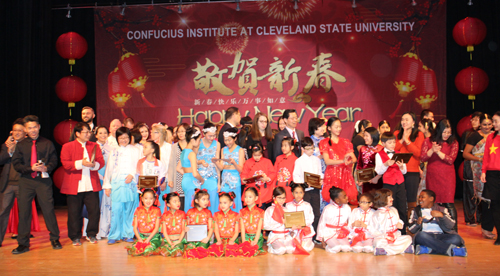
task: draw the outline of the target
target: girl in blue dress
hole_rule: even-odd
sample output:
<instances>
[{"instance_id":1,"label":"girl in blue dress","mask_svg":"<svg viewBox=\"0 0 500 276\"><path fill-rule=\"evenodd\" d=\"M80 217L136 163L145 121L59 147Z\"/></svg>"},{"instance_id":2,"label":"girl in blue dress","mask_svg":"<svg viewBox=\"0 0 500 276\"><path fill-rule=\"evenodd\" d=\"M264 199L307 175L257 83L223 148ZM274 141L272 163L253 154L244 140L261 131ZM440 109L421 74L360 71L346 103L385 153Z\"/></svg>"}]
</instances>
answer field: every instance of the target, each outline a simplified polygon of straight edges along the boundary
<instances>
[{"instance_id":1,"label":"girl in blue dress","mask_svg":"<svg viewBox=\"0 0 500 276\"><path fill-rule=\"evenodd\" d=\"M216 139L216 126L210 122L206 122L203 129L204 136L201 140L197 153L198 167L198 171L204 180L204 183L201 187L201 189L206 189L210 197L210 205L208 208L213 214L218 211L219 199L218 192L220 191L219 176L218 178L219 173L216 166L212 160L212 159L220 157L220 143Z\"/></svg>"},{"instance_id":2,"label":"girl in blue dress","mask_svg":"<svg viewBox=\"0 0 500 276\"><path fill-rule=\"evenodd\" d=\"M227 161L221 160L216 163L219 170L222 170L221 189L222 192L234 192L236 196L234 200L235 208L231 207L232 211L238 212L242 209L241 190L241 183L240 174L245 162L243 149L240 146L236 145L237 134L238 130L235 128L229 128L223 133L225 146L223 149L222 158Z\"/></svg>"},{"instance_id":3,"label":"girl in blue dress","mask_svg":"<svg viewBox=\"0 0 500 276\"><path fill-rule=\"evenodd\" d=\"M197 162L196 153L192 150L198 148L201 140L201 131L191 127L186 130L186 139L187 145L181 153L180 160L181 166L183 173L182 184L182 188L184 192L184 211L186 212L191 209L191 205L196 188L200 189L204 182L204 180L198 172L197 166Z\"/></svg>"}]
</instances>

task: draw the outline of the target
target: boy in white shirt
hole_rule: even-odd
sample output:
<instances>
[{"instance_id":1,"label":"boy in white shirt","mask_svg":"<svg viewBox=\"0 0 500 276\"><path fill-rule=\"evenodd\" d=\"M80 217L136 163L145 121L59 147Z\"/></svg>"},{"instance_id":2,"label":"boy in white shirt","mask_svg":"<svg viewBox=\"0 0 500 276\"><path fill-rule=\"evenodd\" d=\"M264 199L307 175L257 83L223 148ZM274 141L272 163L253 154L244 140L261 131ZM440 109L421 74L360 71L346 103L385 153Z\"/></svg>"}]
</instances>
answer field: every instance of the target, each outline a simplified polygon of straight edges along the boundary
<instances>
[{"instance_id":1,"label":"boy in white shirt","mask_svg":"<svg viewBox=\"0 0 500 276\"><path fill-rule=\"evenodd\" d=\"M309 137L305 137L302 141L300 141L302 149L303 149L302 154L295 162L293 174L293 183L305 183L304 176L304 172L315 174L320 176L321 180L321 186L323 183L324 174L322 172L320 159L316 156L314 156L314 144L313 140ZM318 224L321 213L320 212L321 199L320 196L321 189L316 188L309 186L306 190L303 200L311 204L313 210L314 216L314 220L313 225L314 229L317 229ZM315 243L317 242L315 237L312 238Z\"/></svg>"}]
</instances>

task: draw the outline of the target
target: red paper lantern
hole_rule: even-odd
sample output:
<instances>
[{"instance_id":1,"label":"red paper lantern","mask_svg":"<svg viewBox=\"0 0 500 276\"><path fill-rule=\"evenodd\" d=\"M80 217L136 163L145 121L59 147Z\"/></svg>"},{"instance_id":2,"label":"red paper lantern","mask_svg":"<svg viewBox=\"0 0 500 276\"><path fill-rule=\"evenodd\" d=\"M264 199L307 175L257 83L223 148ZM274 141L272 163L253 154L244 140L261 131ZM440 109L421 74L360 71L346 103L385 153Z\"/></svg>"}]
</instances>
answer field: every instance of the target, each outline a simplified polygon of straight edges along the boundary
<instances>
[{"instance_id":1,"label":"red paper lantern","mask_svg":"<svg viewBox=\"0 0 500 276\"><path fill-rule=\"evenodd\" d=\"M81 101L86 95L87 91L87 87L85 82L80 78L76 76L66 76L59 80L56 86L56 93L59 98L63 101L68 103L68 107L74 107L76 102Z\"/></svg>"},{"instance_id":2,"label":"red paper lantern","mask_svg":"<svg viewBox=\"0 0 500 276\"><path fill-rule=\"evenodd\" d=\"M424 65L420 73L416 96L415 101L422 106L423 109L429 109L432 102L436 101L438 94L438 88L435 73L433 70Z\"/></svg>"},{"instance_id":3,"label":"red paper lantern","mask_svg":"<svg viewBox=\"0 0 500 276\"><path fill-rule=\"evenodd\" d=\"M455 79L455 84L458 90L463 94L468 95L469 100L475 100L475 96L483 92L487 87L489 83L489 79L486 73L482 69L475 67L470 66L470 67L464 69L460 71L457 75Z\"/></svg>"},{"instance_id":4,"label":"red paper lantern","mask_svg":"<svg viewBox=\"0 0 500 276\"><path fill-rule=\"evenodd\" d=\"M53 134L54 138L58 144L62 145L68 142L69 142L70 137L73 130L75 126L78 122L74 120L68 119L57 124L53 131Z\"/></svg>"},{"instance_id":5,"label":"red paper lantern","mask_svg":"<svg viewBox=\"0 0 500 276\"><path fill-rule=\"evenodd\" d=\"M399 57L399 64L394 83L393 83L399 92L400 97L406 97L412 91L416 89L418 80L419 74L423 65L422 61L418 57L415 53L409 52Z\"/></svg>"},{"instance_id":6,"label":"red paper lantern","mask_svg":"<svg viewBox=\"0 0 500 276\"><path fill-rule=\"evenodd\" d=\"M145 89L145 84L148 78L147 72L141 59L138 54L134 54L129 52L123 55L118 63L118 67L121 73L128 83L128 86L140 92Z\"/></svg>"},{"instance_id":7,"label":"red paper lantern","mask_svg":"<svg viewBox=\"0 0 500 276\"><path fill-rule=\"evenodd\" d=\"M472 115L470 115L463 118L458 122L457 127L457 134L460 136L467 130L472 128L471 119L472 119Z\"/></svg>"},{"instance_id":8,"label":"red paper lantern","mask_svg":"<svg viewBox=\"0 0 500 276\"><path fill-rule=\"evenodd\" d=\"M66 174L64 167L60 166L62 167L57 168L54 173L52 177L52 180L55 186L60 190L64 181L64 178Z\"/></svg>"},{"instance_id":9,"label":"red paper lantern","mask_svg":"<svg viewBox=\"0 0 500 276\"><path fill-rule=\"evenodd\" d=\"M462 180L460 181L464 181L463 173L464 167L464 160L460 165L458 169L458 172L459 178Z\"/></svg>"},{"instance_id":10,"label":"red paper lantern","mask_svg":"<svg viewBox=\"0 0 500 276\"><path fill-rule=\"evenodd\" d=\"M86 40L82 36L75 32L69 32L64 34L63 34L57 39L56 43L56 47L57 51L63 59L68 59L70 65L74 65L76 59L80 59L86 54L88 47Z\"/></svg>"},{"instance_id":11,"label":"red paper lantern","mask_svg":"<svg viewBox=\"0 0 500 276\"><path fill-rule=\"evenodd\" d=\"M118 67L108 75L108 95L111 100L120 108L124 107L126 102L131 98L130 90L127 84L127 81L121 73L120 75L120 71Z\"/></svg>"},{"instance_id":12,"label":"red paper lantern","mask_svg":"<svg viewBox=\"0 0 500 276\"><path fill-rule=\"evenodd\" d=\"M461 46L467 46L467 51L470 52L474 51L474 45L480 44L484 39L486 35L486 30L487 32L486 26L482 21L476 18L471 17L467 17L467 18L460 20L455 26L453 30L453 37L456 42Z\"/></svg>"}]
</instances>

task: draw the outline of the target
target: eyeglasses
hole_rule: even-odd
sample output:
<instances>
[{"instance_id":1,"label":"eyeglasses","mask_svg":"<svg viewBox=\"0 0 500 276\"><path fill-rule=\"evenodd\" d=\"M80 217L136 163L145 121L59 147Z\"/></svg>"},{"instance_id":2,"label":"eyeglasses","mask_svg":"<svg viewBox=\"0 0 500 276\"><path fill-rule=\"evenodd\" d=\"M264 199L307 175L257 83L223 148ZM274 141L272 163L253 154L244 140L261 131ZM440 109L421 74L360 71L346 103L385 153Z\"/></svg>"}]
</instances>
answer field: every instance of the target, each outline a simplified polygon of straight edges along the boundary
<instances>
[{"instance_id":1,"label":"eyeglasses","mask_svg":"<svg viewBox=\"0 0 500 276\"><path fill-rule=\"evenodd\" d=\"M82 131L79 133L84 134L88 134L91 132L87 131Z\"/></svg>"}]
</instances>

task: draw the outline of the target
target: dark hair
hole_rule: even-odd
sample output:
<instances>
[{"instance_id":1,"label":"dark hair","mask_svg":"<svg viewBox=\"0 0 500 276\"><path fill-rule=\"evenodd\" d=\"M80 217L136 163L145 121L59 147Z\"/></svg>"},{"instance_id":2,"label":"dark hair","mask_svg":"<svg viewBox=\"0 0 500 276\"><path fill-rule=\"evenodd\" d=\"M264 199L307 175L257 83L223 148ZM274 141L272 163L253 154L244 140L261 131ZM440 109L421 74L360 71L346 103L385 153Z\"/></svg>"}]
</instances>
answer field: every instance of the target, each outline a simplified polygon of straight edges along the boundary
<instances>
[{"instance_id":1,"label":"dark hair","mask_svg":"<svg viewBox=\"0 0 500 276\"><path fill-rule=\"evenodd\" d=\"M232 202L234 202L235 197L236 197L235 193L231 191L232 192L223 192L219 193L219 199L225 197L226 197Z\"/></svg>"},{"instance_id":2,"label":"dark hair","mask_svg":"<svg viewBox=\"0 0 500 276\"><path fill-rule=\"evenodd\" d=\"M155 202L156 202L156 196L157 196L155 192L151 189L145 189L140 196L142 200L142 198L147 194L145 193L152 193L154 198L155 198L155 200L153 203L153 206L156 206Z\"/></svg>"},{"instance_id":3,"label":"dark hair","mask_svg":"<svg viewBox=\"0 0 500 276\"><path fill-rule=\"evenodd\" d=\"M302 148L308 147L309 146L313 146L314 148L314 143L312 139L309 137L304 137L300 142Z\"/></svg>"},{"instance_id":4,"label":"dark hair","mask_svg":"<svg viewBox=\"0 0 500 276\"><path fill-rule=\"evenodd\" d=\"M290 146L290 147L294 147L295 146L295 142L293 138L291 137L284 137L281 143L283 146L283 142L287 142Z\"/></svg>"},{"instance_id":5,"label":"dark hair","mask_svg":"<svg viewBox=\"0 0 500 276\"><path fill-rule=\"evenodd\" d=\"M151 144L152 148L153 146L154 151L154 155L159 161L160 159L160 148L158 144L152 140L147 140L145 144Z\"/></svg>"},{"instance_id":6,"label":"dark hair","mask_svg":"<svg viewBox=\"0 0 500 276\"><path fill-rule=\"evenodd\" d=\"M305 192L305 189L309 187L308 186L307 184L302 184L294 183L293 180L290 184L291 192L293 193L295 189L300 188Z\"/></svg>"},{"instance_id":7,"label":"dark hair","mask_svg":"<svg viewBox=\"0 0 500 276\"><path fill-rule=\"evenodd\" d=\"M429 132L430 133L432 134L434 130L434 124L432 120L428 119L422 119L420 123L423 125L424 129L427 127Z\"/></svg>"},{"instance_id":8,"label":"dark hair","mask_svg":"<svg viewBox=\"0 0 500 276\"><path fill-rule=\"evenodd\" d=\"M195 139L195 140L201 137L201 132L194 136L195 134L198 130L196 127L191 127L187 129L186 130L186 142L189 143L191 139Z\"/></svg>"},{"instance_id":9,"label":"dark hair","mask_svg":"<svg viewBox=\"0 0 500 276\"><path fill-rule=\"evenodd\" d=\"M124 126L128 123L132 123L133 126L135 124L133 119L134 118L128 117L123 120L123 124Z\"/></svg>"},{"instance_id":10,"label":"dark hair","mask_svg":"<svg viewBox=\"0 0 500 276\"><path fill-rule=\"evenodd\" d=\"M425 109L421 111L421 113L420 118L422 119L427 116L431 113L434 113L429 109Z\"/></svg>"},{"instance_id":11,"label":"dark hair","mask_svg":"<svg viewBox=\"0 0 500 276\"><path fill-rule=\"evenodd\" d=\"M498 131L494 131L493 134L492 138L495 139L498 133ZM495 114L491 117L496 116L500 117L500 111L499 111L495 112Z\"/></svg>"},{"instance_id":12,"label":"dark hair","mask_svg":"<svg viewBox=\"0 0 500 276\"><path fill-rule=\"evenodd\" d=\"M275 187L273 191L273 197L277 197L284 194L286 195L286 191L283 187L279 186L277 187Z\"/></svg>"},{"instance_id":13,"label":"dark hair","mask_svg":"<svg viewBox=\"0 0 500 276\"><path fill-rule=\"evenodd\" d=\"M471 119L477 117L481 117L483 114L483 112L477 111L476 111L472 114L471 115Z\"/></svg>"},{"instance_id":14,"label":"dark hair","mask_svg":"<svg viewBox=\"0 0 500 276\"><path fill-rule=\"evenodd\" d=\"M263 151L263 147L261 143L259 142L255 143L250 147L250 150L253 157L254 152L255 153L259 153L259 151L262 155Z\"/></svg>"},{"instance_id":15,"label":"dark hair","mask_svg":"<svg viewBox=\"0 0 500 276\"><path fill-rule=\"evenodd\" d=\"M216 127L215 126L210 120L206 119L204 122L203 128L204 130L212 127Z\"/></svg>"},{"instance_id":16,"label":"dark hair","mask_svg":"<svg viewBox=\"0 0 500 276\"><path fill-rule=\"evenodd\" d=\"M354 137L360 133L362 129L362 126L366 131L366 129L371 122L369 120L363 119L359 121L359 123L355 122L357 123L357 129L355 126L355 131L353 133L351 140L355 138Z\"/></svg>"},{"instance_id":17,"label":"dark hair","mask_svg":"<svg viewBox=\"0 0 500 276\"><path fill-rule=\"evenodd\" d=\"M209 193L205 190L199 189L197 188L196 187L194 196L193 201L195 207L199 207L198 203L196 203L196 200L200 200L204 195L209 196Z\"/></svg>"},{"instance_id":18,"label":"dark hair","mask_svg":"<svg viewBox=\"0 0 500 276\"><path fill-rule=\"evenodd\" d=\"M25 124L31 122L37 122L35 123L39 124L39 118L35 115L28 115L23 118L23 124Z\"/></svg>"},{"instance_id":19,"label":"dark hair","mask_svg":"<svg viewBox=\"0 0 500 276\"><path fill-rule=\"evenodd\" d=\"M254 187L247 187L244 192L250 191L250 192L254 193L254 194L257 198L259 195L258 190Z\"/></svg>"},{"instance_id":20,"label":"dark hair","mask_svg":"<svg viewBox=\"0 0 500 276\"><path fill-rule=\"evenodd\" d=\"M414 124L412 128L412 134L411 132L409 139L410 137L411 142L414 142L417 137L419 132L417 122L415 113L410 111L411 112L407 112L403 113L401 118L405 115L407 114L411 116L414 122ZM399 132L397 136L397 139L400 140L403 138L404 131L400 124L399 123L397 130L399 130Z\"/></svg>"},{"instance_id":21,"label":"dark hair","mask_svg":"<svg viewBox=\"0 0 500 276\"><path fill-rule=\"evenodd\" d=\"M93 113L95 113L95 112L93 108L89 106L84 106L82 109L82 111L88 109L92 110Z\"/></svg>"},{"instance_id":22,"label":"dark hair","mask_svg":"<svg viewBox=\"0 0 500 276\"><path fill-rule=\"evenodd\" d=\"M380 137L379 131L374 127L369 127L365 129L365 133L368 133L372 139L372 144L368 146L375 146L379 143Z\"/></svg>"},{"instance_id":23,"label":"dark hair","mask_svg":"<svg viewBox=\"0 0 500 276\"><path fill-rule=\"evenodd\" d=\"M140 128L145 127L149 130L149 128L147 124L143 122L140 122L136 123L136 124L134 128L138 130L140 130Z\"/></svg>"},{"instance_id":24,"label":"dark hair","mask_svg":"<svg viewBox=\"0 0 500 276\"><path fill-rule=\"evenodd\" d=\"M387 124L390 128L390 124L387 120L383 120L379 122L378 127L380 128L382 125Z\"/></svg>"},{"instance_id":25,"label":"dark hair","mask_svg":"<svg viewBox=\"0 0 500 276\"><path fill-rule=\"evenodd\" d=\"M130 129L129 129L126 127L121 127L117 129L116 132L115 138L116 138L118 144L119 144L118 139L121 135L126 134L128 135L129 139L130 140L131 136ZM130 145L130 141L129 142Z\"/></svg>"},{"instance_id":26,"label":"dark hair","mask_svg":"<svg viewBox=\"0 0 500 276\"><path fill-rule=\"evenodd\" d=\"M265 117L267 121L267 125L264 132L264 135L267 141L271 141L273 139L273 135L272 130L269 119L264 113L260 112L254 116L251 133L252 140L259 141L261 140L261 136L260 131L258 126L258 122L260 118L261 117Z\"/></svg>"},{"instance_id":27,"label":"dark hair","mask_svg":"<svg viewBox=\"0 0 500 276\"><path fill-rule=\"evenodd\" d=\"M79 133L81 133L85 127L86 128L88 129L86 130L90 130L90 128L88 124L84 122L78 122L75 126L73 130L73 131L74 134Z\"/></svg>"},{"instance_id":28,"label":"dark hair","mask_svg":"<svg viewBox=\"0 0 500 276\"><path fill-rule=\"evenodd\" d=\"M172 192L167 194L166 193L163 197L163 200L167 203L168 203L173 199L171 198L178 197L180 198L180 195L176 192Z\"/></svg>"},{"instance_id":29,"label":"dark hair","mask_svg":"<svg viewBox=\"0 0 500 276\"><path fill-rule=\"evenodd\" d=\"M236 134L238 133L238 129L234 127L232 127L227 129L223 132L237 133ZM230 138L233 138L235 141L238 137L238 135L235 136Z\"/></svg>"},{"instance_id":30,"label":"dark hair","mask_svg":"<svg viewBox=\"0 0 500 276\"><path fill-rule=\"evenodd\" d=\"M451 125L448 119L444 118L445 119L440 120L436 126L435 130L433 134L430 138L431 141L439 143L446 142L450 145L455 141L455 137L452 130ZM445 141L442 137L442 134L446 128L450 128L450 129L452 133L450 137Z\"/></svg>"},{"instance_id":31,"label":"dark hair","mask_svg":"<svg viewBox=\"0 0 500 276\"><path fill-rule=\"evenodd\" d=\"M233 115L234 114L238 112L240 110L236 107L230 107L226 110L225 114L225 118L224 116L225 121L229 120Z\"/></svg>"},{"instance_id":32,"label":"dark hair","mask_svg":"<svg viewBox=\"0 0 500 276\"><path fill-rule=\"evenodd\" d=\"M95 134L97 134L99 130L99 129L104 128L107 132L109 136L109 130L106 126L100 125L96 127L95 130Z\"/></svg>"},{"instance_id":33,"label":"dark hair","mask_svg":"<svg viewBox=\"0 0 500 276\"><path fill-rule=\"evenodd\" d=\"M341 120L337 117L330 117L327 122L327 127L328 137L329 140L328 141L329 145L332 146L331 137L331 133L328 129L328 127L331 127L332 126L334 122L338 121L341 122Z\"/></svg>"},{"instance_id":34,"label":"dark hair","mask_svg":"<svg viewBox=\"0 0 500 276\"><path fill-rule=\"evenodd\" d=\"M396 138L396 136L391 132L386 132L382 133L382 134L380 138L380 140L384 143L390 140L395 140Z\"/></svg>"},{"instance_id":35,"label":"dark hair","mask_svg":"<svg viewBox=\"0 0 500 276\"><path fill-rule=\"evenodd\" d=\"M364 197L368 198L369 201L373 203L374 201L374 195L373 197L372 193L363 193L359 195L358 196L358 202L360 201L362 197Z\"/></svg>"},{"instance_id":36,"label":"dark hair","mask_svg":"<svg viewBox=\"0 0 500 276\"><path fill-rule=\"evenodd\" d=\"M492 120L491 116L486 113L481 113L481 116L479 118L480 124L480 126L485 119L486 120ZM480 127L479 125L478 129L481 129L481 126ZM473 116L472 118L474 118Z\"/></svg>"},{"instance_id":37,"label":"dark hair","mask_svg":"<svg viewBox=\"0 0 500 276\"><path fill-rule=\"evenodd\" d=\"M392 196L392 191L388 189L383 188L383 189L376 190L374 194L374 201L373 201L375 209L376 208L378 208L387 206L388 202L387 198L390 196Z\"/></svg>"},{"instance_id":38,"label":"dark hair","mask_svg":"<svg viewBox=\"0 0 500 276\"><path fill-rule=\"evenodd\" d=\"M21 118L19 118L15 120L12 124L12 126L17 125L23 125L24 127L24 120Z\"/></svg>"},{"instance_id":39,"label":"dark hair","mask_svg":"<svg viewBox=\"0 0 500 276\"><path fill-rule=\"evenodd\" d=\"M428 189L425 189L421 191L427 194L427 196L428 196L433 198L433 202L435 202L436 198L436 195L434 191Z\"/></svg>"},{"instance_id":40,"label":"dark hair","mask_svg":"<svg viewBox=\"0 0 500 276\"><path fill-rule=\"evenodd\" d=\"M281 120L284 120L283 116L280 116L278 119L277 124L278 128L277 129L279 133L281 130L280 128L279 130L279 125Z\"/></svg>"},{"instance_id":41,"label":"dark hair","mask_svg":"<svg viewBox=\"0 0 500 276\"><path fill-rule=\"evenodd\" d=\"M250 135L252 131L251 132L252 126L247 124L242 126L237 136L237 144L243 147L244 146L247 144L248 136L249 135ZM261 139L257 140L260 141L260 140Z\"/></svg>"},{"instance_id":42,"label":"dark hair","mask_svg":"<svg viewBox=\"0 0 500 276\"><path fill-rule=\"evenodd\" d=\"M253 122L251 117L247 116L243 117L240 120L240 124L243 125L252 124L252 122Z\"/></svg>"},{"instance_id":43,"label":"dark hair","mask_svg":"<svg viewBox=\"0 0 500 276\"><path fill-rule=\"evenodd\" d=\"M177 126L176 135L177 140L178 138L177 132L178 132L180 127L183 127L186 132L186 138L187 136L187 130L192 127L188 124L186 123L182 123Z\"/></svg>"},{"instance_id":44,"label":"dark hair","mask_svg":"<svg viewBox=\"0 0 500 276\"><path fill-rule=\"evenodd\" d=\"M326 123L325 122L323 119L315 117L310 119L308 125L309 136L313 136L316 130L317 130L322 126Z\"/></svg>"},{"instance_id":45,"label":"dark hair","mask_svg":"<svg viewBox=\"0 0 500 276\"><path fill-rule=\"evenodd\" d=\"M142 136L139 130L137 129L132 129L130 132L132 137L134 138L134 144L137 143L138 143L142 140Z\"/></svg>"},{"instance_id":46,"label":"dark hair","mask_svg":"<svg viewBox=\"0 0 500 276\"><path fill-rule=\"evenodd\" d=\"M283 113L282 117L284 118L282 119L288 119L291 113L297 113L295 109L286 109Z\"/></svg>"},{"instance_id":47,"label":"dark hair","mask_svg":"<svg viewBox=\"0 0 500 276\"><path fill-rule=\"evenodd\" d=\"M329 194L332 201L333 201L338 198L340 194L343 190L343 189L333 186L329 189Z\"/></svg>"}]
</instances>

